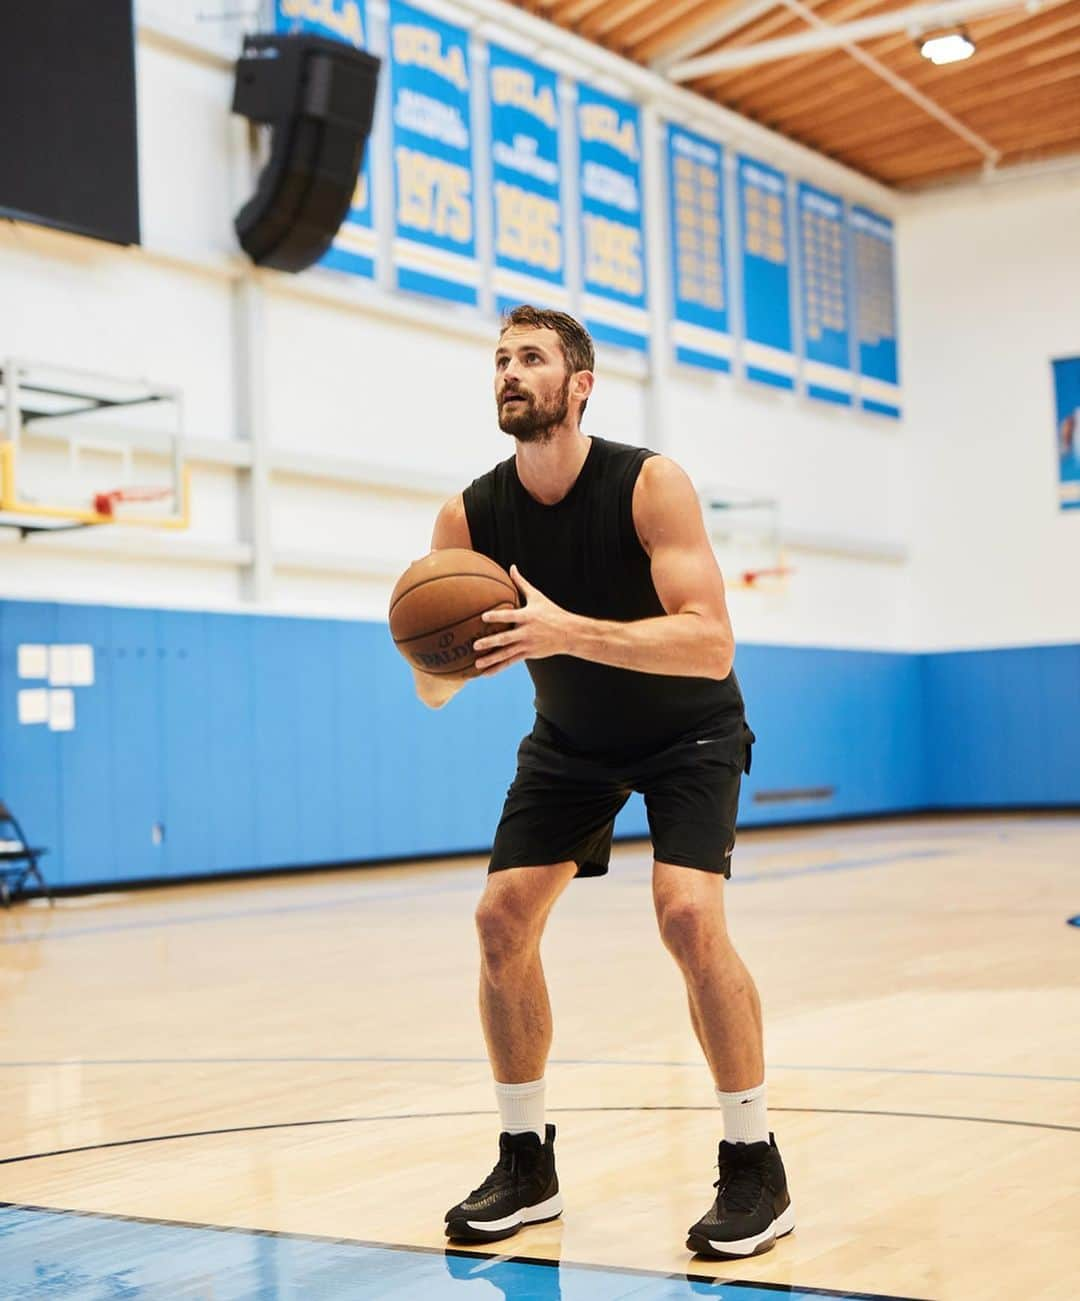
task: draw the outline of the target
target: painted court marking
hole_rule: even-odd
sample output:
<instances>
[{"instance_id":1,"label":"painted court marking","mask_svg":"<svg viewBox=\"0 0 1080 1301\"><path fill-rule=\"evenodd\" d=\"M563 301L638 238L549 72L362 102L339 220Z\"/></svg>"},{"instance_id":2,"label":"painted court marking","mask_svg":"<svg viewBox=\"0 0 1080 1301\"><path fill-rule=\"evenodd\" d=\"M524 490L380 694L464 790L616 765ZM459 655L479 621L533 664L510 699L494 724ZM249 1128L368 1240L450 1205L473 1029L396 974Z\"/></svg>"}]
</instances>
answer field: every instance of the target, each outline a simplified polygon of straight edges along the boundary
<instances>
[{"instance_id":1,"label":"painted court marking","mask_svg":"<svg viewBox=\"0 0 1080 1301\"><path fill-rule=\"evenodd\" d=\"M212 1296L215 1301L279 1301L313 1294L326 1301L383 1301L388 1295L408 1301L502 1297L519 1301L678 1301L704 1295L723 1301L811 1301L815 1298L840 1297L858 1301L916 1301L912 1298L720 1279L691 1273L675 1274L476 1252L417 1247L0 1203L0 1300L39 1301L65 1295L140 1297Z\"/></svg>"}]
</instances>

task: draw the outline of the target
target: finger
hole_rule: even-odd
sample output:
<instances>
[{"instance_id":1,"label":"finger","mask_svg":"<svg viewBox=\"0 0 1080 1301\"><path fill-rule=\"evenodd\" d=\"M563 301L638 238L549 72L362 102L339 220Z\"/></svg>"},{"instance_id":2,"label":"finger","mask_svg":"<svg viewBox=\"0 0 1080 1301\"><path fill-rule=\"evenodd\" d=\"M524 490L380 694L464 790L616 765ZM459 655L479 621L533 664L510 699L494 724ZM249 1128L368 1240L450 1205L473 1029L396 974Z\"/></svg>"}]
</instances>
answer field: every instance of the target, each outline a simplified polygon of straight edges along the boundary
<instances>
[{"instance_id":1,"label":"finger","mask_svg":"<svg viewBox=\"0 0 1080 1301\"><path fill-rule=\"evenodd\" d=\"M527 617L524 610L520 608L502 607L483 612L481 617L484 622L498 622L511 623L518 622Z\"/></svg>"},{"instance_id":2,"label":"finger","mask_svg":"<svg viewBox=\"0 0 1080 1301\"><path fill-rule=\"evenodd\" d=\"M512 656L493 665L485 670L478 672L477 676L490 677L519 662L525 659L524 653L520 653ZM477 668L480 662L477 660Z\"/></svg>"},{"instance_id":3,"label":"finger","mask_svg":"<svg viewBox=\"0 0 1080 1301\"><path fill-rule=\"evenodd\" d=\"M510 659L523 657L524 651L516 645L505 645L494 649L490 653L486 653L474 661L475 668L480 672L494 665L499 664Z\"/></svg>"},{"instance_id":4,"label":"finger","mask_svg":"<svg viewBox=\"0 0 1080 1301\"><path fill-rule=\"evenodd\" d=\"M503 633L499 633L474 640L473 645L474 652L482 653L511 644L519 638L519 631L515 629Z\"/></svg>"},{"instance_id":5,"label":"finger","mask_svg":"<svg viewBox=\"0 0 1080 1301\"><path fill-rule=\"evenodd\" d=\"M523 576L515 564L511 564L510 575L521 590L526 596L533 592L537 591Z\"/></svg>"}]
</instances>

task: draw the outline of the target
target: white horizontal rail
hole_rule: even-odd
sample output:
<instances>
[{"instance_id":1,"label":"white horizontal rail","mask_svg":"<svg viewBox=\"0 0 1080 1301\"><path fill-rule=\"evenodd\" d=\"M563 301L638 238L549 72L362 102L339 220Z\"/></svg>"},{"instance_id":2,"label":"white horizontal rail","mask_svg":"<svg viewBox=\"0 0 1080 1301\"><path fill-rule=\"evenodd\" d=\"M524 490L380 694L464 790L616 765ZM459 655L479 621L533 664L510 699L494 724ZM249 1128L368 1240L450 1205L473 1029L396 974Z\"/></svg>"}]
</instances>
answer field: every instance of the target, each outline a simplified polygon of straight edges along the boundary
<instances>
[{"instance_id":1,"label":"white horizontal rail","mask_svg":"<svg viewBox=\"0 0 1080 1301\"><path fill-rule=\"evenodd\" d=\"M684 82L723 72L847 45L906 30L918 32L953 26L969 18L1026 6L1026 0L945 0L941 3L918 5L834 26L824 23L815 30L712 53L674 64L666 73L673 81ZM1052 4L1061 0L1048 0Z\"/></svg>"}]
</instances>

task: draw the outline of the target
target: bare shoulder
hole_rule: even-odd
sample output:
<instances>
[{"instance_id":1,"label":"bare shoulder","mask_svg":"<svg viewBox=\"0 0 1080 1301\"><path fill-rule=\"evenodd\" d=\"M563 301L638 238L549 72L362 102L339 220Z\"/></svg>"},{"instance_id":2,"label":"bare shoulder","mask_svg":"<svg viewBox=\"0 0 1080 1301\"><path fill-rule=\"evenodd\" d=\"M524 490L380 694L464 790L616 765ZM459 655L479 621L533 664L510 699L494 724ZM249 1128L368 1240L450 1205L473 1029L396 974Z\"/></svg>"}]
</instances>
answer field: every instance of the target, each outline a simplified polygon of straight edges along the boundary
<instances>
[{"instance_id":1,"label":"bare shoulder","mask_svg":"<svg viewBox=\"0 0 1080 1301\"><path fill-rule=\"evenodd\" d=\"M700 506L696 490L687 472L676 462L667 456L655 455L643 462L635 487L633 498L633 517L640 538L647 551L664 538L682 534L700 524Z\"/></svg>"},{"instance_id":2,"label":"bare shoulder","mask_svg":"<svg viewBox=\"0 0 1080 1301\"><path fill-rule=\"evenodd\" d=\"M463 495L460 493L443 504L436 518L432 539L432 551L450 548L462 548L471 549L472 545L470 530L464 504Z\"/></svg>"}]
</instances>

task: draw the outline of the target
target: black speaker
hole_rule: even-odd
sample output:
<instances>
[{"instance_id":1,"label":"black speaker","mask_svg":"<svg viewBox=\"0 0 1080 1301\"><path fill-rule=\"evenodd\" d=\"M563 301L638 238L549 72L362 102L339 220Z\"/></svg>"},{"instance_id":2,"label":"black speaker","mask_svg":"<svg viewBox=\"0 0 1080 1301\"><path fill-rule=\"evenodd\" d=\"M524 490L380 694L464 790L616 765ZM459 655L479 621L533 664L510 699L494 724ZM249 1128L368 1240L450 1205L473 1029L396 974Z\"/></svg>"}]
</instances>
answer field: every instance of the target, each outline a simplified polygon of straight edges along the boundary
<instances>
[{"instance_id":1,"label":"black speaker","mask_svg":"<svg viewBox=\"0 0 1080 1301\"><path fill-rule=\"evenodd\" d=\"M261 35L247 36L236 70L232 111L270 127L270 159L259 176L255 194L237 213L234 224L241 245L254 263L296 273L315 263L328 249L350 207L372 122L380 61L376 57L340 42L309 35Z\"/></svg>"}]
</instances>

